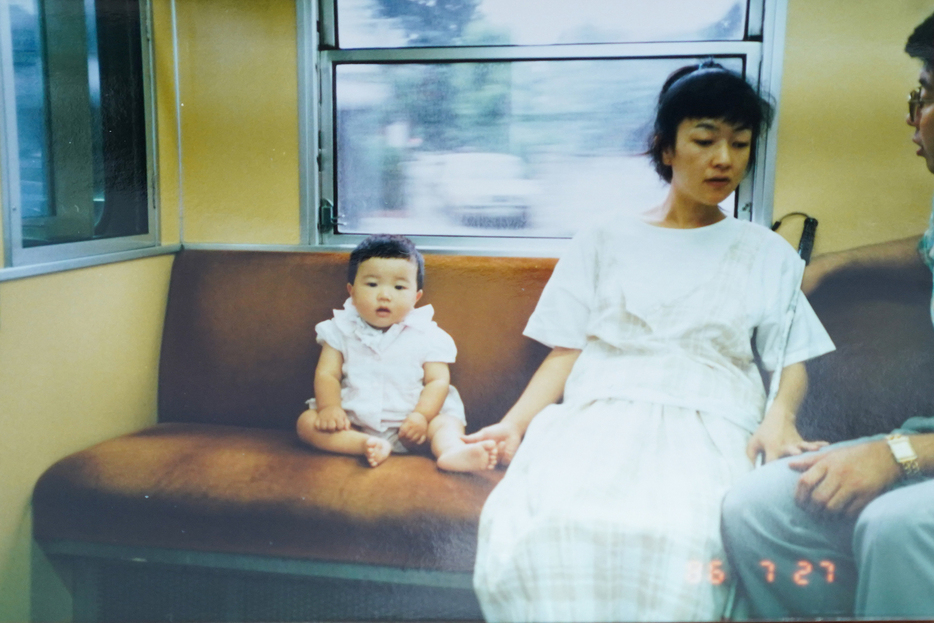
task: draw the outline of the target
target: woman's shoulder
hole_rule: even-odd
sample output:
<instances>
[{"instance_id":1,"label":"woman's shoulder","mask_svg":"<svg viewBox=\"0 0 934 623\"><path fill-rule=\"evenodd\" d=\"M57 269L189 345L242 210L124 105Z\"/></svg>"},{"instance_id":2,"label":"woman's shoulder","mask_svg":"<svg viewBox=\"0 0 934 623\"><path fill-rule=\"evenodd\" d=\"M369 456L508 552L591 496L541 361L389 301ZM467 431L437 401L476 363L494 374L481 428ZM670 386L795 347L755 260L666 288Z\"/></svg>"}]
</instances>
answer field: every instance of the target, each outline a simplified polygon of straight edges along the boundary
<instances>
[{"instance_id":1,"label":"woman's shoulder","mask_svg":"<svg viewBox=\"0 0 934 623\"><path fill-rule=\"evenodd\" d=\"M761 283L768 283L775 284L788 282L796 284L800 282L800 275L804 268L804 263L793 246L783 237L766 226L747 221L737 221L736 228L744 234L754 250L752 263L749 268L755 279Z\"/></svg>"},{"instance_id":2,"label":"woman's shoulder","mask_svg":"<svg viewBox=\"0 0 934 623\"><path fill-rule=\"evenodd\" d=\"M749 221L738 219L732 219L734 227L745 236L749 237L754 244L759 248L760 255L770 255L785 258L798 258L797 253L788 241L779 234L773 231L769 227Z\"/></svg>"}]
</instances>

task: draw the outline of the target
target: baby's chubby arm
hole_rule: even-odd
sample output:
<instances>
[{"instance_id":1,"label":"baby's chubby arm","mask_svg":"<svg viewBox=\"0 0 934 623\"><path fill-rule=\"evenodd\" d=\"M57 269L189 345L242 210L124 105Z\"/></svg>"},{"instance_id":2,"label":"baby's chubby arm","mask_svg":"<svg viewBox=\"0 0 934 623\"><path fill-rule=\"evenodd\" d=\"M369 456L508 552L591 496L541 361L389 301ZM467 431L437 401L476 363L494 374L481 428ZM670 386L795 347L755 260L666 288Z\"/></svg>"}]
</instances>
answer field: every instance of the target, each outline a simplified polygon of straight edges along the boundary
<instances>
[{"instance_id":1,"label":"baby's chubby arm","mask_svg":"<svg viewBox=\"0 0 934 623\"><path fill-rule=\"evenodd\" d=\"M315 396L318 414L314 424L316 429L330 432L350 429L351 425L346 413L341 406L341 388L343 357L340 351L324 342L315 372L314 383Z\"/></svg>"},{"instance_id":2,"label":"baby's chubby arm","mask_svg":"<svg viewBox=\"0 0 934 623\"><path fill-rule=\"evenodd\" d=\"M418 445L424 443L427 439L428 423L439 413L448 394L450 382L450 371L447 363L439 362L427 362L423 365L424 375L424 386L414 410L407 417L400 428L399 435L400 439Z\"/></svg>"}]
</instances>

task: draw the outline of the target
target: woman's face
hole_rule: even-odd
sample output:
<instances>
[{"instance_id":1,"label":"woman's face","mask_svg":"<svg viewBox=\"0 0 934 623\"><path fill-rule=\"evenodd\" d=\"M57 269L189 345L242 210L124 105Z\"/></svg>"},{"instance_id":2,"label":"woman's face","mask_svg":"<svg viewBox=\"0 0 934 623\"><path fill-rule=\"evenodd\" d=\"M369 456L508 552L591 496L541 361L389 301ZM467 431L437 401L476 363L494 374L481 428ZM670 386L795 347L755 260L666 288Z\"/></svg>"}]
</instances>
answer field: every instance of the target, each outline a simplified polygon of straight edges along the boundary
<instances>
[{"instance_id":1,"label":"woman's face","mask_svg":"<svg viewBox=\"0 0 934 623\"><path fill-rule=\"evenodd\" d=\"M681 199L705 206L718 205L733 192L744 177L750 157L752 134L750 129L738 128L721 119L701 118L683 120L678 126L675 147L663 151L663 162L672 168L671 188Z\"/></svg>"}]
</instances>

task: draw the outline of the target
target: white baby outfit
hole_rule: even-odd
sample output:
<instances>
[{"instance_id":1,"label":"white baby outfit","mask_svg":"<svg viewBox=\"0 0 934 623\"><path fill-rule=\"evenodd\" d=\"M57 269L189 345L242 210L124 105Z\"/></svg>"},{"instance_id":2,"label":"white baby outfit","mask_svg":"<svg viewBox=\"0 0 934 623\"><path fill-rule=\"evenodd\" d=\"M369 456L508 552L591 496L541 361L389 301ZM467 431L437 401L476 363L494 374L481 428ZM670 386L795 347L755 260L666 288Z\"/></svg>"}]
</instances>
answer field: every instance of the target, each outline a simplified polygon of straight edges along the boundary
<instances>
[{"instance_id":1,"label":"white baby outfit","mask_svg":"<svg viewBox=\"0 0 934 623\"><path fill-rule=\"evenodd\" d=\"M393 452L406 452L405 448L398 439L398 430L408 414L414 410L424 386L424 364L428 362L454 363L457 351L453 339L432 320L433 308L427 305L414 309L400 322L383 331L365 323L348 297L343 310L334 310L334 318L316 325L317 341L321 344L327 343L343 356L341 398L342 406L352 423L366 433L389 440L393 445ZM463 404L456 389L451 385L440 413L451 416L466 424ZM316 408L315 398L308 400L309 407Z\"/></svg>"},{"instance_id":2,"label":"white baby outfit","mask_svg":"<svg viewBox=\"0 0 934 623\"><path fill-rule=\"evenodd\" d=\"M729 218L708 227L684 230L655 227L639 221L618 222L579 233L557 266L524 333L548 346L583 349L566 383L563 403L547 407L534 418L505 477L489 497L482 512L474 584L486 619L492 621L606 621L718 619L727 595L725 559L720 537L720 502L733 479L752 468L744 448L762 417L767 396L751 350L754 342L766 369L773 369L779 359L784 326L793 298L797 301L783 362L786 366L833 350L833 344L800 291L803 263L785 241L764 227Z\"/></svg>"}]
</instances>

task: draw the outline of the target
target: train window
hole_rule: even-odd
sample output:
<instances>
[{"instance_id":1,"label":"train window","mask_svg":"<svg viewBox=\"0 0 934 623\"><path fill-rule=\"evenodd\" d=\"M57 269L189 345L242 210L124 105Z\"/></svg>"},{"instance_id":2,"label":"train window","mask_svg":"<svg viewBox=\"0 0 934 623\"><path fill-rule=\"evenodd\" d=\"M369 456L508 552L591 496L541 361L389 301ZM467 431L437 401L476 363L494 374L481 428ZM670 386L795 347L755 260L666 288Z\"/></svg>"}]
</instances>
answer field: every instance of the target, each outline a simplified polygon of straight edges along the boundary
<instances>
[{"instance_id":1,"label":"train window","mask_svg":"<svg viewBox=\"0 0 934 623\"><path fill-rule=\"evenodd\" d=\"M341 48L466 46L503 44L510 45L532 45L675 41L743 40L745 33L747 0L662 0L655 2L616 0L583 0L571 3L564 0L439 0L432 2L421 2L414 0L337 0L337 33Z\"/></svg>"},{"instance_id":2,"label":"train window","mask_svg":"<svg viewBox=\"0 0 934 623\"><path fill-rule=\"evenodd\" d=\"M665 78L676 68L712 56L762 89L774 93L781 42L776 35L786 0L661 0L651 3L633 0L544 0L531 4L524 0L322 0L316 60L316 97L319 147L318 170L310 173L319 183L312 243L347 246L369 232L407 233L428 248L548 249L553 241L571 236L585 222L622 209L641 211L659 202L666 190L644 155L656 96ZM758 168L722 207L742 218L770 219L771 160L768 148L774 133L761 140Z\"/></svg>"},{"instance_id":3,"label":"train window","mask_svg":"<svg viewBox=\"0 0 934 623\"><path fill-rule=\"evenodd\" d=\"M142 36L147 6L138 0L9 0L0 4L0 51L3 99L5 243L6 266L18 266L142 248L157 245L155 214L149 183L151 163L149 132L146 38Z\"/></svg>"}]
</instances>

